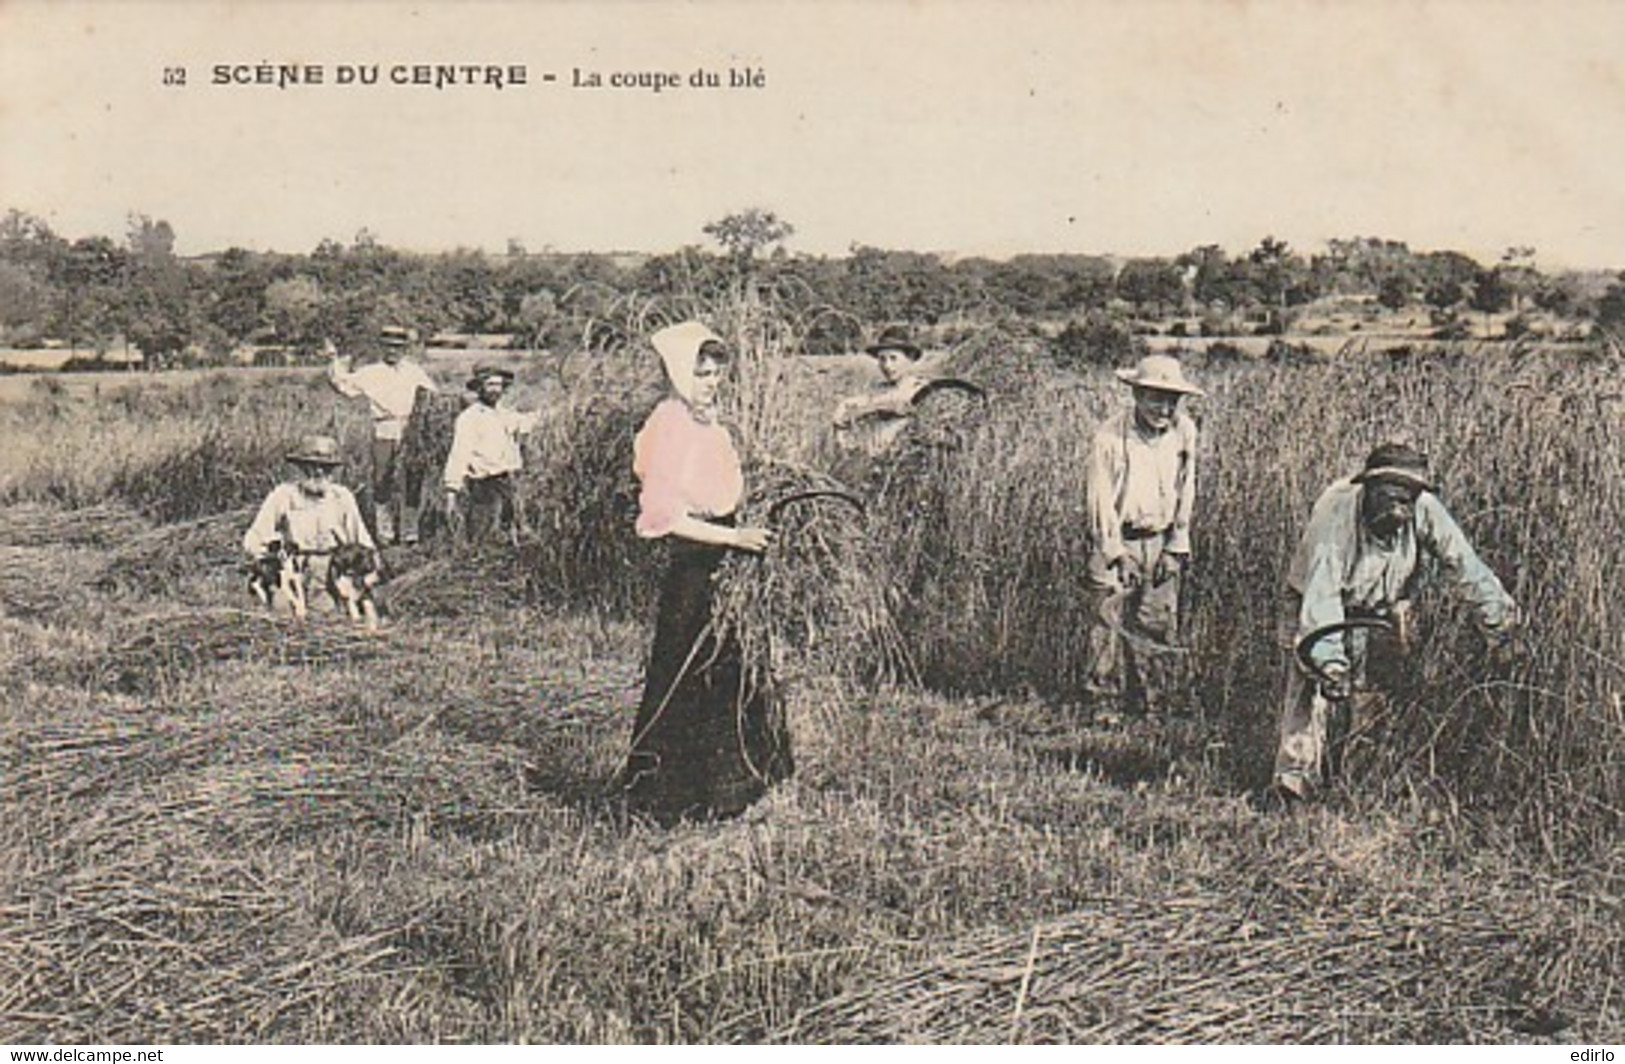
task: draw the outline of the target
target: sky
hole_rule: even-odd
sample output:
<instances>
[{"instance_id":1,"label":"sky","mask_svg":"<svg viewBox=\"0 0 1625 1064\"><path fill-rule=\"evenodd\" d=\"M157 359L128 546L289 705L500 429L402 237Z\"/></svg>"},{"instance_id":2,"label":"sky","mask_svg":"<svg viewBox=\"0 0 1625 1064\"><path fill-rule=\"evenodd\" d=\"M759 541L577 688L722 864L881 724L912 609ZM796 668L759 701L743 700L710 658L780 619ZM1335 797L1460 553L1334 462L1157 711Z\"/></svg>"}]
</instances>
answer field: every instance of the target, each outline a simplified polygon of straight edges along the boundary
<instances>
[{"instance_id":1,"label":"sky","mask_svg":"<svg viewBox=\"0 0 1625 1064\"><path fill-rule=\"evenodd\" d=\"M62 236L123 235L131 211L171 222L183 255L229 248L307 252L326 237L349 243L363 227L389 246L429 251L463 247L657 252L705 242L704 224L749 206L772 209L796 226L791 250L840 255L855 245L998 256L1034 251L1168 256L1211 242L1239 254L1271 234L1308 253L1335 237L1382 236L1421 250L1456 249L1492 263L1511 245L1534 246L1541 268L1622 267L1625 255L1625 2L1322 0L866 0L862 3L773 0L543 0L529 3L0 0L0 206L42 215ZM524 66L526 85L392 85L391 68L421 64ZM251 73L261 63L322 67L321 85L214 84L217 64ZM760 71L761 86L705 88L688 84L696 72ZM611 87L612 75L676 75L676 88ZM338 84L339 68L375 65L380 84ZM163 84L172 69L184 68L185 85Z\"/></svg>"}]
</instances>

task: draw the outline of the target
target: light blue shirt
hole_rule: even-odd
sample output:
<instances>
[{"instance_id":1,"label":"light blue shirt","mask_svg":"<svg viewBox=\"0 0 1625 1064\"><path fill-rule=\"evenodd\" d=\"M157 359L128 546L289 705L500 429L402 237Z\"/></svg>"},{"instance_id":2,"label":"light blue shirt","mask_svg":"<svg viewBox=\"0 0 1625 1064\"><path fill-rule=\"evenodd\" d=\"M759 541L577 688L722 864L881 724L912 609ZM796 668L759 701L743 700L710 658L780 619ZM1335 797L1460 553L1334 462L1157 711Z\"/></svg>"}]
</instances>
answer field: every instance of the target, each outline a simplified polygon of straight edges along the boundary
<instances>
[{"instance_id":1,"label":"light blue shirt","mask_svg":"<svg viewBox=\"0 0 1625 1064\"><path fill-rule=\"evenodd\" d=\"M1312 630L1344 620L1348 610L1383 615L1408 594L1421 550L1433 555L1476 610L1482 626L1493 630L1509 622L1515 613L1514 603L1494 573L1486 566L1438 497L1425 491L1417 499L1411 524L1402 528L1385 544L1367 531L1358 517L1363 488L1347 477L1328 486L1317 501L1289 568L1288 587L1301 595L1297 635L1300 639ZM1348 666L1348 656L1340 635L1320 641L1311 653L1318 667L1339 663Z\"/></svg>"}]
</instances>

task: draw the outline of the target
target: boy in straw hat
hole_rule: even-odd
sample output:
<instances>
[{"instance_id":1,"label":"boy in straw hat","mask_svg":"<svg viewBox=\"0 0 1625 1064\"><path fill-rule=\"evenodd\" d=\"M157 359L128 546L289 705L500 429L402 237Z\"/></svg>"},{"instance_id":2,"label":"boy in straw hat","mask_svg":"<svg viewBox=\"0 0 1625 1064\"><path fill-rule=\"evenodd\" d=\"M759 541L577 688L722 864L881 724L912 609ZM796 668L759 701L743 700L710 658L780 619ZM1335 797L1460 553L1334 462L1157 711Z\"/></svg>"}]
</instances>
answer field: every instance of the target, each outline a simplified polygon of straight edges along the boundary
<instances>
[{"instance_id":1,"label":"boy in straw hat","mask_svg":"<svg viewBox=\"0 0 1625 1064\"><path fill-rule=\"evenodd\" d=\"M466 523L469 540L477 541L498 529L512 534L515 516L513 476L524 468L520 439L539 427L541 411L520 411L501 405L515 374L505 369L480 365L466 384L477 399L458 415L444 473L447 513L455 518L460 514L460 497L467 495Z\"/></svg>"},{"instance_id":2,"label":"boy in straw hat","mask_svg":"<svg viewBox=\"0 0 1625 1064\"><path fill-rule=\"evenodd\" d=\"M1118 377L1132 388L1133 406L1107 419L1094 434L1086 474L1087 511L1092 543L1087 572L1092 608L1085 691L1098 723L1115 724L1123 714L1160 713L1165 707L1165 661L1178 649L1180 584L1191 554L1190 530L1195 494L1196 425L1178 408L1184 397L1204 393L1187 379L1177 358L1156 353L1142 358L1132 370L1118 370Z\"/></svg>"},{"instance_id":3,"label":"boy in straw hat","mask_svg":"<svg viewBox=\"0 0 1625 1064\"><path fill-rule=\"evenodd\" d=\"M375 577L377 568L376 545L365 524L352 491L332 479L332 474L343 462L336 439L325 435L306 435L285 457L296 473L294 479L278 484L269 494L244 535L242 545L256 578L256 593L279 611L303 615L305 607L304 588L309 581L319 588L327 584L327 570L334 552L348 545L358 545L369 553L371 574Z\"/></svg>"},{"instance_id":4,"label":"boy in straw hat","mask_svg":"<svg viewBox=\"0 0 1625 1064\"><path fill-rule=\"evenodd\" d=\"M329 345L329 381L345 397L367 399L373 422L373 442L371 452L373 505L378 537L387 543L394 543L398 526L401 543L416 543L421 502L421 472L401 468L401 442L419 390L438 391L436 382L408 353L417 346L416 332L394 324L379 331L382 360L353 370L351 360L338 357L337 349Z\"/></svg>"},{"instance_id":5,"label":"boy in straw hat","mask_svg":"<svg viewBox=\"0 0 1625 1064\"><path fill-rule=\"evenodd\" d=\"M1324 779L1328 716L1333 702L1346 702L1367 684L1368 642L1365 629L1335 631L1306 649L1315 677L1308 676L1295 652L1300 641L1320 630L1359 618L1384 621L1395 629L1387 645L1402 654L1407 648L1410 605L1423 552L1437 559L1476 611L1478 625L1493 645L1503 643L1517 624L1517 608L1495 574L1482 562L1433 489L1426 456L1408 444L1390 441L1372 449L1360 473L1333 482L1318 499L1288 569L1283 648L1290 651L1275 770L1276 792L1289 799L1309 798Z\"/></svg>"}]
</instances>

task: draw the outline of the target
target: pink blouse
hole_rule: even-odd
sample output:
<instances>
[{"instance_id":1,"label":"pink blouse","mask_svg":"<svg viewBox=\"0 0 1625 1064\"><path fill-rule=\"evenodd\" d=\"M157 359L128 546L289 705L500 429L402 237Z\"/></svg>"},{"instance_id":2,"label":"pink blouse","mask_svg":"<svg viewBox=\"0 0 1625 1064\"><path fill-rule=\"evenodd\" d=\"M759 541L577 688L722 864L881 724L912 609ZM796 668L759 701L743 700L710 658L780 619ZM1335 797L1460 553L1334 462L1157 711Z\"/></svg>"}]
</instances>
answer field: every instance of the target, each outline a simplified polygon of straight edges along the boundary
<instances>
[{"instance_id":1,"label":"pink blouse","mask_svg":"<svg viewBox=\"0 0 1625 1064\"><path fill-rule=\"evenodd\" d=\"M686 515L702 519L732 514L745 492L740 461L728 429L719 424L699 422L681 399L669 398L657 405L635 439L633 468L641 483L640 510L635 526L640 537L653 538L667 535L680 517Z\"/></svg>"}]
</instances>

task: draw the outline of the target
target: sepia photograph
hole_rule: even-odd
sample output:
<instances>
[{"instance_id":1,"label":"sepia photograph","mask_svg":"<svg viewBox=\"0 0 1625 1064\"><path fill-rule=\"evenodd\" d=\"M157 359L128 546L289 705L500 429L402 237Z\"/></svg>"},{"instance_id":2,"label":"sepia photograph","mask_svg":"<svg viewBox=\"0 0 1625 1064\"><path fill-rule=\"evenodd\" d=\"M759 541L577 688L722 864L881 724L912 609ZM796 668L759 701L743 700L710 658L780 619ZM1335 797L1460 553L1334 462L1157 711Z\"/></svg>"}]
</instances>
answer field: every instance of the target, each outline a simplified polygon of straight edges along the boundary
<instances>
[{"instance_id":1,"label":"sepia photograph","mask_svg":"<svg viewBox=\"0 0 1625 1064\"><path fill-rule=\"evenodd\" d=\"M1612 602L1625 586L1625 5L1599 0L601 0L0 0L0 1043L13 1047L660 1045L1553 1046L1551 1059L1609 1062L1625 1038L1625 618Z\"/></svg>"}]
</instances>

